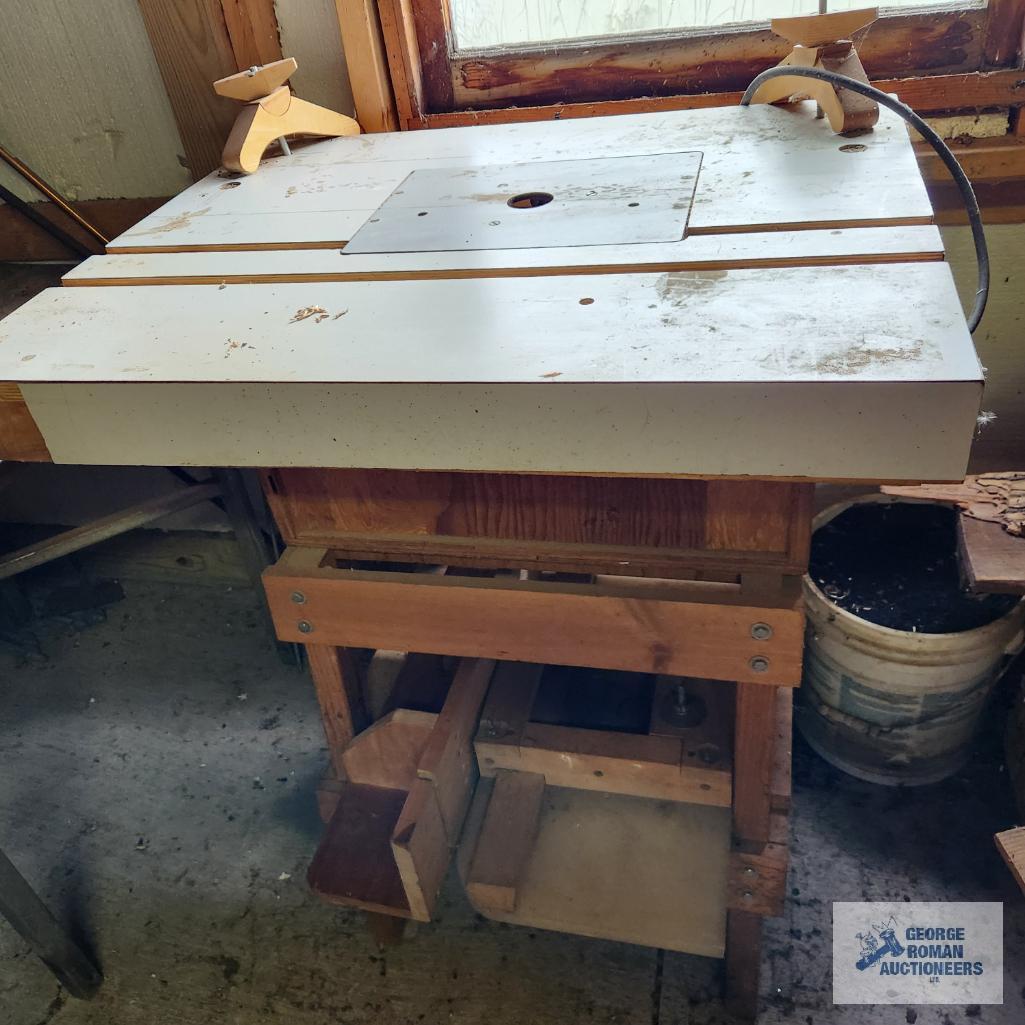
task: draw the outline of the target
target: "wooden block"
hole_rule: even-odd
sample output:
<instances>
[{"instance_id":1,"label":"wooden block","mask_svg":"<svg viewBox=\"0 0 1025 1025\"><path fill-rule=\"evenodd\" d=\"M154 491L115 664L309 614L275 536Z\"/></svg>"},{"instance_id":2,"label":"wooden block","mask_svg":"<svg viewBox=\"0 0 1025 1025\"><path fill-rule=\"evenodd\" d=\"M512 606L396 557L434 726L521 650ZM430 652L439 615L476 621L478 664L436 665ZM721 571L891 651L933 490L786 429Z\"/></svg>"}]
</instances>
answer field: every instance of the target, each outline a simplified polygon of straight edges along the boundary
<instances>
[{"instance_id":1,"label":"wooden block","mask_svg":"<svg viewBox=\"0 0 1025 1025\"><path fill-rule=\"evenodd\" d=\"M800 684L804 612L796 607L756 607L732 604L739 596L714 590L714 600L699 582L668 581L593 585L344 570L318 565L316 555L297 559L293 548L264 573L264 582L279 638L307 642L311 635L300 630L291 594L298 589L306 596L302 617L320 643L528 661L694 676L772 686ZM754 623L766 623L772 628L772 638L761 642L750 635Z\"/></svg>"},{"instance_id":2,"label":"wooden block","mask_svg":"<svg viewBox=\"0 0 1025 1025\"><path fill-rule=\"evenodd\" d=\"M339 790L337 805L307 873L308 884L320 898L328 902L403 917L411 914L400 874L391 850L391 835L408 796L405 791L348 783L342 783Z\"/></svg>"},{"instance_id":3,"label":"wooden block","mask_svg":"<svg viewBox=\"0 0 1025 1025\"><path fill-rule=\"evenodd\" d=\"M397 869L412 918L419 921L430 921L438 892L450 859L450 844L437 798L438 792L429 780L417 779L413 783L394 828L390 841L392 860Z\"/></svg>"},{"instance_id":4,"label":"wooden block","mask_svg":"<svg viewBox=\"0 0 1025 1025\"><path fill-rule=\"evenodd\" d=\"M454 845L458 839L477 773L472 741L495 662L487 659L463 659L459 665L444 705L438 717L418 764L418 776L433 786L449 840Z\"/></svg>"},{"instance_id":5,"label":"wooden block","mask_svg":"<svg viewBox=\"0 0 1025 1025\"><path fill-rule=\"evenodd\" d=\"M535 773L502 771L497 775L466 882L467 889L475 906L486 909L505 911L515 911L518 888L536 839L541 803L545 785L544 777Z\"/></svg>"},{"instance_id":6,"label":"wooden block","mask_svg":"<svg viewBox=\"0 0 1025 1025\"><path fill-rule=\"evenodd\" d=\"M417 767L438 717L434 714L406 709L398 709L385 716L353 739L342 754L341 763L347 779L355 783L409 790L417 776Z\"/></svg>"},{"instance_id":7,"label":"wooden block","mask_svg":"<svg viewBox=\"0 0 1025 1025\"><path fill-rule=\"evenodd\" d=\"M1000 523L984 521L962 514L958 519L959 552L964 572L971 590L978 592L1020 594L1025 593L1025 538L1011 536Z\"/></svg>"},{"instance_id":8,"label":"wooden block","mask_svg":"<svg viewBox=\"0 0 1025 1025\"><path fill-rule=\"evenodd\" d=\"M767 843L760 854L753 854L742 851L734 851L730 858L727 904L728 908L774 918L782 914L785 897L788 862L788 848L781 844Z\"/></svg>"},{"instance_id":9,"label":"wooden block","mask_svg":"<svg viewBox=\"0 0 1025 1025\"><path fill-rule=\"evenodd\" d=\"M1019 827L996 834L994 838L997 847L1020 888L1025 892L1025 827Z\"/></svg>"}]
</instances>

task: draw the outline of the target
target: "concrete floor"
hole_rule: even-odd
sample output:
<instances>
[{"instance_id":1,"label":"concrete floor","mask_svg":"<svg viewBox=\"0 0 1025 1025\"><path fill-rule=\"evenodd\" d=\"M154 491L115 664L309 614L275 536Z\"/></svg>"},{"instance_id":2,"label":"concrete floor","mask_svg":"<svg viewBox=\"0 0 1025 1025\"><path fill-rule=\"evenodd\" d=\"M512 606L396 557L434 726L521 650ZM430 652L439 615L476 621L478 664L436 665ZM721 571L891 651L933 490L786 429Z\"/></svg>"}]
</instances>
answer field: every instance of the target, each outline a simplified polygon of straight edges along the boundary
<instances>
[{"instance_id":1,"label":"concrete floor","mask_svg":"<svg viewBox=\"0 0 1025 1025\"><path fill-rule=\"evenodd\" d=\"M303 875L320 833L313 791L327 761L312 687L304 675L281 664L264 634L255 593L246 587L126 580L126 598L100 613L36 619L32 627L40 650L0 644L0 838L8 853L55 911L74 924L91 945L106 975L100 995L88 1004L69 999L6 924L0 921L0 1024L137 1025L412 1023L700 1025L729 1021L718 999L720 963L637 947L498 925L476 917L450 879L437 923L417 928L402 945L381 952L372 945L359 915L329 908L310 897ZM991 834L1015 821L993 734L965 773L943 786L898 793L841 776L797 744L790 895L785 917L768 925L763 974L763 1023L887 1023L1011 1025L1025 1021L1025 904L994 850ZM833 1007L830 992L830 901L904 898L1006 901L1006 1004L1002 1007ZM54 586L53 572L34 581L36 592Z\"/></svg>"}]
</instances>

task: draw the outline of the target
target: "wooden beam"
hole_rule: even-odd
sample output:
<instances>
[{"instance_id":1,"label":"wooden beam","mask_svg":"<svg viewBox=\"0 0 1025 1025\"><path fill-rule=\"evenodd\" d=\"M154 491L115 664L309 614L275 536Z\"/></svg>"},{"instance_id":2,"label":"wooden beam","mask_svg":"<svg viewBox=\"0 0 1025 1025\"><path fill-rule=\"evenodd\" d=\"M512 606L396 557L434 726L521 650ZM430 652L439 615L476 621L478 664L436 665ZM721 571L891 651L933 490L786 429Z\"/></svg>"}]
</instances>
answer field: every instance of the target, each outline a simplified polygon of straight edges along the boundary
<instances>
[{"instance_id":1,"label":"wooden beam","mask_svg":"<svg viewBox=\"0 0 1025 1025\"><path fill-rule=\"evenodd\" d=\"M697 758L687 758L685 745L696 748L705 741L700 735L686 742L676 737L644 735L534 723L527 723L518 746L500 742L493 744L479 735L475 746L482 775L491 776L508 769L540 774L548 785L663 800L727 807L731 804L731 773L728 758L723 758L718 764L706 765Z\"/></svg>"},{"instance_id":2,"label":"wooden beam","mask_svg":"<svg viewBox=\"0 0 1025 1025\"><path fill-rule=\"evenodd\" d=\"M153 522L206 500L218 497L220 490L216 484L197 484L187 487L180 487L166 493L50 537L0 557L0 581L128 531Z\"/></svg>"},{"instance_id":3,"label":"wooden beam","mask_svg":"<svg viewBox=\"0 0 1025 1025\"><path fill-rule=\"evenodd\" d=\"M238 113L237 104L213 93L212 82L239 71L220 0L139 0L139 5L184 147L186 165L196 181L220 166L222 149Z\"/></svg>"},{"instance_id":4,"label":"wooden beam","mask_svg":"<svg viewBox=\"0 0 1025 1025\"><path fill-rule=\"evenodd\" d=\"M735 105L743 95L741 90L587 102L499 107L481 110L467 110L426 115L425 127L449 127L474 124L498 124L688 109ZM876 79L873 84L882 90L893 93L919 113L932 113L954 110L1012 106L1025 103L1025 73L1016 69L989 72Z\"/></svg>"},{"instance_id":5,"label":"wooden beam","mask_svg":"<svg viewBox=\"0 0 1025 1025\"><path fill-rule=\"evenodd\" d=\"M270 63L282 59L279 30L275 14L273 0L220 0L225 24L238 71Z\"/></svg>"},{"instance_id":6,"label":"wooden beam","mask_svg":"<svg viewBox=\"0 0 1025 1025\"><path fill-rule=\"evenodd\" d=\"M769 841L773 775L776 743L778 707L777 695L774 689L737 683L734 752L734 782L733 817L735 838L745 847L756 852Z\"/></svg>"},{"instance_id":7,"label":"wooden beam","mask_svg":"<svg viewBox=\"0 0 1025 1025\"><path fill-rule=\"evenodd\" d=\"M279 562L264 572L264 582L279 639L341 645L585 666L744 681L766 687L799 685L804 615L798 607L745 606L743 596L680 581L615 582L608 578L598 585L336 569L328 565L325 551L289 548ZM767 641L752 638L752 625L766 623L773 632ZM298 606L291 597L298 591L306 600Z\"/></svg>"},{"instance_id":8,"label":"wooden beam","mask_svg":"<svg viewBox=\"0 0 1025 1025\"><path fill-rule=\"evenodd\" d=\"M1020 69L1023 50L1023 33L1025 33L1025 5L1019 0L988 0L986 7L986 28L983 46L983 60L989 66L999 66L1013 63Z\"/></svg>"},{"instance_id":9,"label":"wooden beam","mask_svg":"<svg viewBox=\"0 0 1025 1025\"><path fill-rule=\"evenodd\" d=\"M400 128L409 128L421 124L424 112L422 74L412 0L378 0L378 9Z\"/></svg>"},{"instance_id":10,"label":"wooden beam","mask_svg":"<svg viewBox=\"0 0 1025 1025\"><path fill-rule=\"evenodd\" d=\"M345 58L355 106L356 118L364 132L385 132L398 130L399 124L377 4L372 0L335 0Z\"/></svg>"},{"instance_id":11,"label":"wooden beam","mask_svg":"<svg viewBox=\"0 0 1025 1025\"><path fill-rule=\"evenodd\" d=\"M1025 179L1025 139L1009 135L990 139L979 139L953 144L951 149L973 184ZM929 143L915 143L916 154L926 184L951 182L949 173Z\"/></svg>"},{"instance_id":12,"label":"wooden beam","mask_svg":"<svg viewBox=\"0 0 1025 1025\"><path fill-rule=\"evenodd\" d=\"M496 778L467 877L466 887L473 905L485 910L514 911L517 903L517 892L526 869L537 835L545 783L544 776L527 772L502 772Z\"/></svg>"},{"instance_id":13,"label":"wooden beam","mask_svg":"<svg viewBox=\"0 0 1025 1025\"><path fill-rule=\"evenodd\" d=\"M344 751L357 732L366 725L362 678L354 652L328 644L306 644L306 650L310 672L315 686L330 757L337 776L344 779Z\"/></svg>"}]
</instances>

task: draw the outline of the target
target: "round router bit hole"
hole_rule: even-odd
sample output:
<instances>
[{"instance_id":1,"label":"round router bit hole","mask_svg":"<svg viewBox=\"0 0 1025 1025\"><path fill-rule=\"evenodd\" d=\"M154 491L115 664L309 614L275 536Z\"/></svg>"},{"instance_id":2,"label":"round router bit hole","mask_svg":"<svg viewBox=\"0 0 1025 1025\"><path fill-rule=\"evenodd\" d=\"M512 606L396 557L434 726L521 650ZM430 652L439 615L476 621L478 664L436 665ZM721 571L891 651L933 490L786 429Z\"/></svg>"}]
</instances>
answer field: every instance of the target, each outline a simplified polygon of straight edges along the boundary
<instances>
[{"instance_id":1,"label":"round router bit hole","mask_svg":"<svg viewBox=\"0 0 1025 1025\"><path fill-rule=\"evenodd\" d=\"M426 211L422 211L417 214L418 217L428 216L428 212Z\"/></svg>"},{"instance_id":2,"label":"round router bit hole","mask_svg":"<svg viewBox=\"0 0 1025 1025\"><path fill-rule=\"evenodd\" d=\"M552 194L545 192L528 192L514 196L507 201L507 205L513 208L520 209L527 209L539 207L550 203L554 198Z\"/></svg>"},{"instance_id":3,"label":"round router bit hole","mask_svg":"<svg viewBox=\"0 0 1025 1025\"><path fill-rule=\"evenodd\" d=\"M631 202L627 205L630 207L637 207L640 205L639 202Z\"/></svg>"}]
</instances>

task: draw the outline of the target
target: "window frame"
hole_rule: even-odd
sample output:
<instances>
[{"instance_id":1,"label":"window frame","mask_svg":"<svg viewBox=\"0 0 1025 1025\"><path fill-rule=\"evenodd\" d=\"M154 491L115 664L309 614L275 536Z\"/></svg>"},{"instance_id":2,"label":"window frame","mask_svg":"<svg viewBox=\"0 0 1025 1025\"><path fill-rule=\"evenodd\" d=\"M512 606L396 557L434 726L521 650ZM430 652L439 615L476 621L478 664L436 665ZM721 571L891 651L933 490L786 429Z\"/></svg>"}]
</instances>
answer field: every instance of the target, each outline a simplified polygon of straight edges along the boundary
<instances>
[{"instance_id":1,"label":"window frame","mask_svg":"<svg viewBox=\"0 0 1025 1025\"><path fill-rule=\"evenodd\" d=\"M733 94L743 89L757 73L778 62L789 50L789 43L774 35L764 23L569 41L545 45L530 44L473 51L454 51L449 0L378 0L380 20L400 123L405 129L494 120L487 113L534 107L537 116L559 116L560 107L640 109L736 102ZM1025 98L1014 73L1000 76L1000 81L972 82L964 78L993 79L984 72L1021 67L1024 0L992 0L985 6L922 8L907 12L887 12L855 39L869 78L892 84L906 81L928 111L1019 106ZM897 89L914 106L914 98Z\"/></svg>"}]
</instances>

